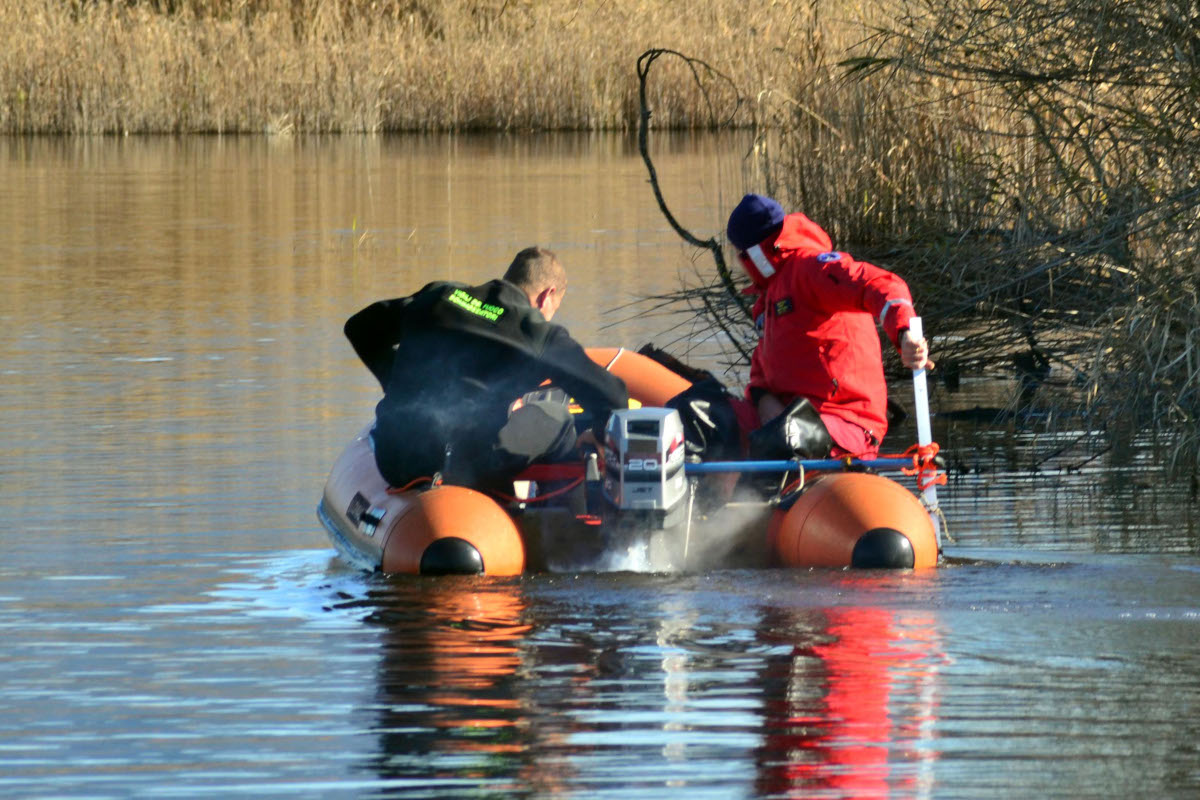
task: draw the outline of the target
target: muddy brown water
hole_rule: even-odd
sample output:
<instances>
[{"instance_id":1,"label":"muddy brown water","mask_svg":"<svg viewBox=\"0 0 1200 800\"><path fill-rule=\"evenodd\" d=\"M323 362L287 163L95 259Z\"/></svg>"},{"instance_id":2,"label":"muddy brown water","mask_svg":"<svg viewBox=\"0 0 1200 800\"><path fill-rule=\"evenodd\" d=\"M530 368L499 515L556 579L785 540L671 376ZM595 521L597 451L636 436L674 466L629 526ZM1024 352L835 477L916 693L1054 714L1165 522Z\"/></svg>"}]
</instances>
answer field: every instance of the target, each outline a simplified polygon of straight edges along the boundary
<instances>
[{"instance_id":1,"label":"muddy brown water","mask_svg":"<svg viewBox=\"0 0 1200 800\"><path fill-rule=\"evenodd\" d=\"M313 513L330 463L370 414L376 390L339 333L344 318L370 300L407 293L435 276L479 281L499 273L516 249L537 242L560 252L572 278L560 319L585 343L634 346L679 338L659 315L608 313L636 297L674 290L700 260L679 243L655 206L631 140L617 136L534 137L0 139L0 546L0 793L6 796L607 797L962 797L1197 796L1200 787L1200 534L1189 488L1149 477L1147 450L1097 458L1066 421L1001 426L935 419L935 434L958 468L940 491L951 535L949 564L929 573L715 569L701 574L561 573L505 580L390 578L360 574L337 559ZM658 164L674 208L693 230L711 236L740 192L739 141L684 136L658 145ZM1002 404L1012 385L977 376L956 396L933 387L934 409Z\"/></svg>"}]
</instances>

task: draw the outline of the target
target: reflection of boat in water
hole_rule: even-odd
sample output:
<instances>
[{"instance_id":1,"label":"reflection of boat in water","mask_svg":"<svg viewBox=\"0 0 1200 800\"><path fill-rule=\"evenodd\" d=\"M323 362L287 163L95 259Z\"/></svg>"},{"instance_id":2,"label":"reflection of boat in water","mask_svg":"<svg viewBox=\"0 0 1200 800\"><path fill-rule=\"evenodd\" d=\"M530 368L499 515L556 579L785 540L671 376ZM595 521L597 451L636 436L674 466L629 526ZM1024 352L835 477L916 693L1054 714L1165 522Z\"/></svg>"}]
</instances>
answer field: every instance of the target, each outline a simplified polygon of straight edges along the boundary
<instances>
[{"instance_id":1,"label":"reflection of boat in water","mask_svg":"<svg viewBox=\"0 0 1200 800\"><path fill-rule=\"evenodd\" d=\"M366 429L340 455L329 476L317 513L341 555L358 566L390 573L481 573L507 576L531 570L630 569L665 571L723 566L846 566L920 568L937 564L938 540L925 506L907 489L891 479L865 471L827 471L769 499L727 503L701 512L695 503L697 478L688 479L683 429L678 412L661 407L690 383L647 356L619 349L589 349L590 356L626 381L631 397L643 406L614 413L607 426L604 449L578 464L535 465L518 477L512 496L493 496L459 486L429 484L402 492L389 487L376 468Z\"/></svg>"},{"instance_id":2,"label":"reflection of boat in water","mask_svg":"<svg viewBox=\"0 0 1200 800\"><path fill-rule=\"evenodd\" d=\"M937 586L928 572L897 578L859 571L825 573L799 583L777 572L750 588L736 570L699 583L680 577L578 576L566 586L559 577L516 578L460 577L369 580L367 593L338 605L360 615L378 658L374 691L365 693L354 717L367 720L376 743L359 749L363 766L389 788L417 786L427 796L460 796L484 786L497 795L590 796L613 774L647 792L667 793L680 784L725 796L786 797L919 797L933 793L944 654L938 617L926 609L894 607Z\"/></svg>"},{"instance_id":3,"label":"reflection of boat in water","mask_svg":"<svg viewBox=\"0 0 1200 800\"><path fill-rule=\"evenodd\" d=\"M757 630L764 644L774 645L758 683L764 696L763 740L756 778L755 795L786 798L819 797L886 798L927 796L937 752L932 735L939 714L940 671L945 661L936 616L918 609L904 610L867 604L820 608L768 607ZM851 575L837 580L847 595L870 596L880 584Z\"/></svg>"}]
</instances>

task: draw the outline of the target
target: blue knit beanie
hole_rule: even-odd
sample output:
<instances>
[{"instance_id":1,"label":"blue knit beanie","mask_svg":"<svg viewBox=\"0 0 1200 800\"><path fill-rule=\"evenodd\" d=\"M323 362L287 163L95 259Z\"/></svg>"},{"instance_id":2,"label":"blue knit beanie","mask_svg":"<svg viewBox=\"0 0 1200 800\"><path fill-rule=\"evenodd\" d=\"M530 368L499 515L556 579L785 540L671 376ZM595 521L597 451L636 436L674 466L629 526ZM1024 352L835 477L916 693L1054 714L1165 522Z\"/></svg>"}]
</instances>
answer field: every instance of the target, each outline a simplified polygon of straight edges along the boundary
<instances>
[{"instance_id":1,"label":"blue knit beanie","mask_svg":"<svg viewBox=\"0 0 1200 800\"><path fill-rule=\"evenodd\" d=\"M727 228L727 238L739 250L745 250L762 241L772 234L782 225L785 214L780 204L771 198L756 194L746 194L730 215Z\"/></svg>"}]
</instances>

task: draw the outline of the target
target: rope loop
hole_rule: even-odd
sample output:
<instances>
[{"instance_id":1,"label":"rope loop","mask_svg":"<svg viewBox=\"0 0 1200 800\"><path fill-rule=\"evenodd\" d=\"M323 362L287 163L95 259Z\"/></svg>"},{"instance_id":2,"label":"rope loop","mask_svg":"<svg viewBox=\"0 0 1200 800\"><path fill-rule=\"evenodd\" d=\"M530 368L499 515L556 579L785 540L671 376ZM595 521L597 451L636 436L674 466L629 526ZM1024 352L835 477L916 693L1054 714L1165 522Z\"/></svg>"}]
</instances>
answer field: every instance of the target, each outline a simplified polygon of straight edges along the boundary
<instances>
[{"instance_id":1,"label":"rope loop","mask_svg":"<svg viewBox=\"0 0 1200 800\"><path fill-rule=\"evenodd\" d=\"M934 460L939 450L939 446L935 441L927 445L913 445L900 454L905 457L911 455L913 466L909 468L901 468L903 475L916 476L918 489L922 492L931 485L945 485L947 481L946 473L940 473Z\"/></svg>"}]
</instances>

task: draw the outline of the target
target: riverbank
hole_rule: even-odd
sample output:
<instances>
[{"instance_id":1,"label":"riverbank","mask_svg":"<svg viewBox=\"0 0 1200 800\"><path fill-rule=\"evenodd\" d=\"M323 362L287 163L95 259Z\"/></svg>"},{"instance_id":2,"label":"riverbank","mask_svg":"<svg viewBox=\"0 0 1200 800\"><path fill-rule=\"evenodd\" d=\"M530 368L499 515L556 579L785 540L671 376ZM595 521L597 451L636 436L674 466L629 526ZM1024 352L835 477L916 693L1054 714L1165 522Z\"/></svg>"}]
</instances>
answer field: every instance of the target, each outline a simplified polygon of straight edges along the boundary
<instances>
[{"instance_id":1,"label":"riverbank","mask_svg":"<svg viewBox=\"0 0 1200 800\"><path fill-rule=\"evenodd\" d=\"M776 7L722 0L683 4L628 0L583 5L573 0L415 0L380 4L363 0L155 0L130 4L13 0L0 9L0 132L27 134L239 133L630 129L638 120L636 58L648 47L676 48L713 66L729 80L706 76L700 84L682 63L660 73L653 88L656 126L703 127L752 120L737 98L774 83L818 25L809 9L782 12Z\"/></svg>"}]
</instances>

